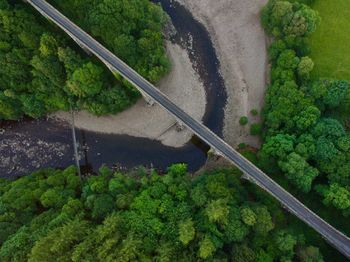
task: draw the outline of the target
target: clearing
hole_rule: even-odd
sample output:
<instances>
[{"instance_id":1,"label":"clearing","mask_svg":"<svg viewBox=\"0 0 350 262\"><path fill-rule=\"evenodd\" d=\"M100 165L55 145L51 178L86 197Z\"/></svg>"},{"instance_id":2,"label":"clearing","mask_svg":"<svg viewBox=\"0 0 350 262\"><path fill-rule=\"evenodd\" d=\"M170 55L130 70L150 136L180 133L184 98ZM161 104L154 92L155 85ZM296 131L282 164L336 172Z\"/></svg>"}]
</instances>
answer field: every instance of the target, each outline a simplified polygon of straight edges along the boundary
<instances>
[{"instance_id":1,"label":"clearing","mask_svg":"<svg viewBox=\"0 0 350 262\"><path fill-rule=\"evenodd\" d=\"M317 0L312 7L319 12L322 20L320 25L316 32L310 37L311 56L315 64L315 68L313 72L313 77L327 77L346 80L350 81L350 0Z\"/></svg>"}]
</instances>

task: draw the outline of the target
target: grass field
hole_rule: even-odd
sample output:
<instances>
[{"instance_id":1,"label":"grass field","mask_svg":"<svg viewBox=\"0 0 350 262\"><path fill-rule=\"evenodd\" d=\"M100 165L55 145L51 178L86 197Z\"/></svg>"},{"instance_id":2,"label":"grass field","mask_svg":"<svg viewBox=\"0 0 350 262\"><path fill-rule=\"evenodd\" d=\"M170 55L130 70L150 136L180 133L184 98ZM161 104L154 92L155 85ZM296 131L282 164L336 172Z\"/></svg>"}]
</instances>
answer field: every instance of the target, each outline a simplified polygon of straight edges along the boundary
<instances>
[{"instance_id":1,"label":"grass field","mask_svg":"<svg viewBox=\"0 0 350 262\"><path fill-rule=\"evenodd\" d=\"M311 56L315 63L315 68L313 74L314 77L328 77L340 79L344 79L350 81L350 0L316 0L312 7L319 12L322 19L321 24L315 33L310 37L311 52Z\"/></svg>"}]
</instances>

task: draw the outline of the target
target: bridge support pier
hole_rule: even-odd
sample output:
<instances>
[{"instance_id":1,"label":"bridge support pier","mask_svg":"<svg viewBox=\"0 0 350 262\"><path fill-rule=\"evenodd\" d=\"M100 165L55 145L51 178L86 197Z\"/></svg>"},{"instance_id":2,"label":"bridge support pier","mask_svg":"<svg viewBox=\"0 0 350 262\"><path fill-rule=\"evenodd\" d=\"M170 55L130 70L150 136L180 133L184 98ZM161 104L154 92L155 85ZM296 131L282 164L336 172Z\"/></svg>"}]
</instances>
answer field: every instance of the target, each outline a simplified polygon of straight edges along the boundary
<instances>
[{"instance_id":1,"label":"bridge support pier","mask_svg":"<svg viewBox=\"0 0 350 262\"><path fill-rule=\"evenodd\" d=\"M175 123L176 129L176 131L179 132L183 131L185 128L185 126L182 121L177 120L176 125Z\"/></svg>"},{"instance_id":2,"label":"bridge support pier","mask_svg":"<svg viewBox=\"0 0 350 262\"><path fill-rule=\"evenodd\" d=\"M244 171L241 177L241 179L248 180L246 181L255 182L253 181L252 180Z\"/></svg>"},{"instance_id":3,"label":"bridge support pier","mask_svg":"<svg viewBox=\"0 0 350 262\"><path fill-rule=\"evenodd\" d=\"M222 153L218 152L216 149L212 148L210 148L210 150L208 152L208 156L215 156L219 158L219 157L223 157Z\"/></svg>"},{"instance_id":4,"label":"bridge support pier","mask_svg":"<svg viewBox=\"0 0 350 262\"><path fill-rule=\"evenodd\" d=\"M73 40L74 41L90 56L93 54L89 51L89 49L85 47L82 43L68 32L67 33Z\"/></svg>"},{"instance_id":5,"label":"bridge support pier","mask_svg":"<svg viewBox=\"0 0 350 262\"><path fill-rule=\"evenodd\" d=\"M74 41L89 55L90 57L92 54L87 48L78 41Z\"/></svg>"},{"instance_id":6,"label":"bridge support pier","mask_svg":"<svg viewBox=\"0 0 350 262\"><path fill-rule=\"evenodd\" d=\"M139 91L141 94L147 105L147 106L152 107L155 103L155 102L152 98L142 91L139 90Z\"/></svg>"}]
</instances>

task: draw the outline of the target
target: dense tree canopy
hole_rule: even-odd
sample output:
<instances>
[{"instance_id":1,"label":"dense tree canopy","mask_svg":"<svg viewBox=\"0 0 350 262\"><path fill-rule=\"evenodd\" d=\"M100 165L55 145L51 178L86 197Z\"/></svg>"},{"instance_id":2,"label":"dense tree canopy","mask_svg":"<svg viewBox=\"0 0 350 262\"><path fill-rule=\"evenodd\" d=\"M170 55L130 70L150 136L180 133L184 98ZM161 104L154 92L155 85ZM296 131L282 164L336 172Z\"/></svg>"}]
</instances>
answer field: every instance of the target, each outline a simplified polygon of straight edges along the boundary
<instances>
[{"instance_id":1,"label":"dense tree canopy","mask_svg":"<svg viewBox=\"0 0 350 262\"><path fill-rule=\"evenodd\" d=\"M260 152L260 163L268 172L274 170L274 172L284 173L286 178L297 188L305 193L313 189L315 178L321 176L320 185L316 186L317 192L324 197L323 203L333 206L343 211L344 216L349 214L348 210L350 178L350 135L341 116L345 114L348 120L348 112L347 99L350 95L350 88L349 83L343 80L331 79L316 79L310 78L310 73L313 69L314 63L308 55L307 37L315 31L320 19L314 10L298 1L292 1L270 0L263 10L262 15L262 21L266 31L274 38L269 50L270 61L272 65L271 76L271 85L268 87L264 112L265 121L264 128L264 143Z\"/></svg>"},{"instance_id":2,"label":"dense tree canopy","mask_svg":"<svg viewBox=\"0 0 350 262\"><path fill-rule=\"evenodd\" d=\"M17 119L24 115L36 118L57 110L67 110L71 107L86 110L97 115L116 113L131 105L139 96L138 92L125 83L121 78L117 79L96 59L90 58L60 30L49 23L22 1L16 1L0 0L0 119ZM104 44L112 51L152 82L158 81L169 69L169 62L165 54L163 43L162 29L166 21L166 17L161 8L148 0L136 1L113 0L97 1L72 1L66 0L56 3L63 13L67 13L72 19Z\"/></svg>"},{"instance_id":3,"label":"dense tree canopy","mask_svg":"<svg viewBox=\"0 0 350 262\"><path fill-rule=\"evenodd\" d=\"M271 261L275 260L292 261L323 261L316 246L307 246L300 235L285 228L286 215L280 211L276 212L277 217L273 216L261 199L266 199L266 194L262 197L251 195L245 187L241 184L237 170L218 170L205 173L193 179L187 174L185 165L179 164L169 167L167 174L159 175L154 171L139 169L128 174L114 173L106 167L101 167L99 176L92 176L82 182L75 174L75 169L71 167L64 170L42 170L14 181L0 180L0 261L176 261ZM310 254L316 253L319 260L309 259ZM279 206L273 203L274 209L280 210Z\"/></svg>"}]
</instances>

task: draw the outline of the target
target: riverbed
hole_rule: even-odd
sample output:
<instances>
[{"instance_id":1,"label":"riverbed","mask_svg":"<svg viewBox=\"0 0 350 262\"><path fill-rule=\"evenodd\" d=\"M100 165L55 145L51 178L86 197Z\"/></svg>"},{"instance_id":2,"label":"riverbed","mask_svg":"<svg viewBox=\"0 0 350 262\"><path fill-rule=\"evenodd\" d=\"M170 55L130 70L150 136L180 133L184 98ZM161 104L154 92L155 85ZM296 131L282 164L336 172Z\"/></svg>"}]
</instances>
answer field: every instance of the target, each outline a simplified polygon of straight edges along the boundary
<instances>
[{"instance_id":1,"label":"riverbed","mask_svg":"<svg viewBox=\"0 0 350 262\"><path fill-rule=\"evenodd\" d=\"M196 171L206 162L208 147L194 136L183 147L177 148L166 146L158 141L125 135L106 134L77 129L77 136L79 147L80 163L86 172L95 172L102 165L123 167L127 169L142 165L148 167L153 167L164 171L171 163L187 163L190 171ZM0 177L14 177L24 175L39 168L52 167L59 168L74 164L71 133L69 123L56 119L46 119L33 120L27 119L20 122L7 122L2 124L0 147L1 160L0 165ZM198 74L205 88L207 100L204 116L202 122L215 133L222 137L224 114L227 98L223 79L219 70L220 66L210 37L205 27L192 17L191 13L182 6L170 0L160 0L161 4L170 17L177 32L171 38L172 43L179 45L186 49L194 69Z\"/></svg>"}]
</instances>

